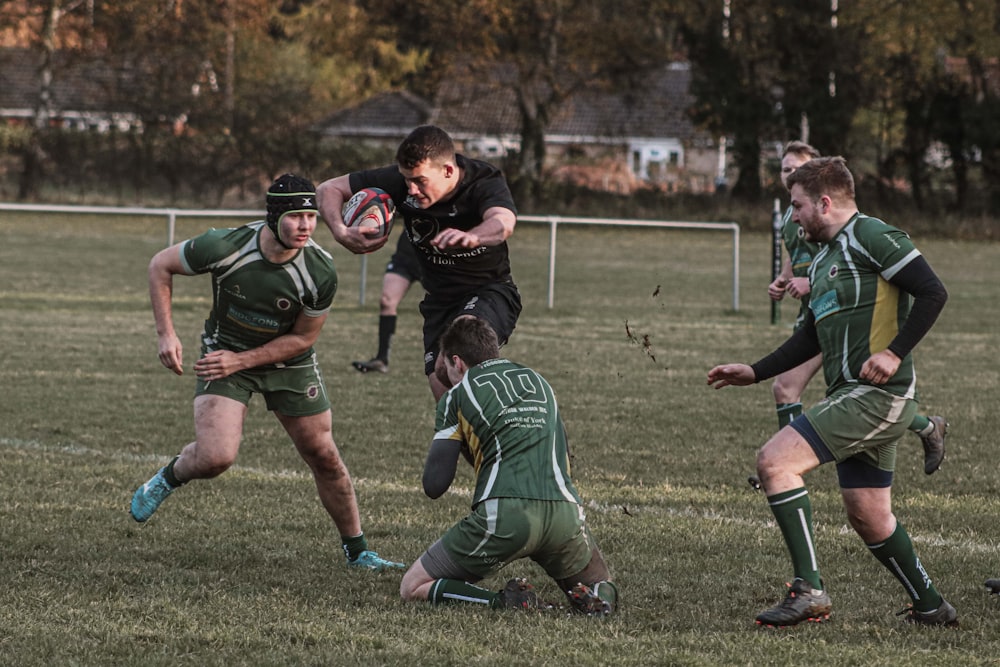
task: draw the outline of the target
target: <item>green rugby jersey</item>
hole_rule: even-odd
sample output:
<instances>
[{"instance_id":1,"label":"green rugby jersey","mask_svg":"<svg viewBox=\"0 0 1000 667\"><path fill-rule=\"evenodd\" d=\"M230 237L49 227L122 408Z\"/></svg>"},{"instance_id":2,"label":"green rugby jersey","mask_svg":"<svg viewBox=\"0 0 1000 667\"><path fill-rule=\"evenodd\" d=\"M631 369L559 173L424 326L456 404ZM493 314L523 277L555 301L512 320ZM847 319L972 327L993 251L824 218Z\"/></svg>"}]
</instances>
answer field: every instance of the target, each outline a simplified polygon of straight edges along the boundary
<instances>
[{"instance_id":1,"label":"green rugby jersey","mask_svg":"<svg viewBox=\"0 0 1000 667\"><path fill-rule=\"evenodd\" d=\"M259 221L237 228L213 229L182 243L180 255L186 274L211 273L213 282L213 307L205 324L203 342L209 350L224 349L238 352L258 347L281 335L288 333L301 311L312 317L322 316L330 309L337 287L337 275L331 255L312 240L290 260L281 264L275 264L265 259L260 249L260 232L266 223ZM311 350L275 366L292 365L311 358Z\"/></svg>"},{"instance_id":2,"label":"green rugby jersey","mask_svg":"<svg viewBox=\"0 0 1000 667\"><path fill-rule=\"evenodd\" d=\"M793 277L807 277L809 268L816 254L819 250L819 244L806 240L802 228L792 220L793 207L789 207L784 214L781 233L784 244L789 257ZM795 323L795 329L800 328L805 320L811 295L811 293L803 296L800 300L800 306Z\"/></svg>"},{"instance_id":3,"label":"green rugby jersey","mask_svg":"<svg viewBox=\"0 0 1000 667\"><path fill-rule=\"evenodd\" d=\"M477 477L472 506L486 499L502 497L581 502L571 479L566 435L552 388L543 377L531 369L504 359L491 359L469 370L461 382L443 395L437 405L435 439L451 439L465 442L472 454Z\"/></svg>"},{"instance_id":4,"label":"green rugby jersey","mask_svg":"<svg viewBox=\"0 0 1000 667\"><path fill-rule=\"evenodd\" d=\"M920 255L906 234L876 218L856 214L828 244L822 245L810 268L811 305L822 355L828 395L847 384L858 384L862 365L873 354L887 349L907 318L910 307L910 296L888 281L899 271ZM881 388L893 394L908 398L917 398L912 354L902 359L897 373Z\"/></svg>"},{"instance_id":5,"label":"green rugby jersey","mask_svg":"<svg viewBox=\"0 0 1000 667\"><path fill-rule=\"evenodd\" d=\"M819 249L819 244L806 240L802 228L792 220L793 207L789 207L784 214L781 233L784 244L789 256L793 277L807 277L809 267ZM808 294L804 301L808 302Z\"/></svg>"}]
</instances>

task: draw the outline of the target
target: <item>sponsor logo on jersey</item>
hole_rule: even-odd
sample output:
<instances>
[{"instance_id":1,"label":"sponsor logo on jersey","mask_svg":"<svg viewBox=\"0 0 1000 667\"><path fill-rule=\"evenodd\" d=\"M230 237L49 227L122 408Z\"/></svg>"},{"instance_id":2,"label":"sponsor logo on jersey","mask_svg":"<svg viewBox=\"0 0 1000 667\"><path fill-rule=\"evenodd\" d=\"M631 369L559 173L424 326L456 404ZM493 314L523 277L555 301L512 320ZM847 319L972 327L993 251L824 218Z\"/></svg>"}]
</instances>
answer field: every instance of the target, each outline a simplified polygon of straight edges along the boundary
<instances>
[{"instance_id":1,"label":"sponsor logo on jersey","mask_svg":"<svg viewBox=\"0 0 1000 667\"><path fill-rule=\"evenodd\" d=\"M813 313L817 322L830 315L839 311L840 309L836 291L832 289L818 296L812 295L809 306Z\"/></svg>"},{"instance_id":2,"label":"sponsor logo on jersey","mask_svg":"<svg viewBox=\"0 0 1000 667\"><path fill-rule=\"evenodd\" d=\"M259 332L270 333L277 333L279 326L279 322L274 318L259 314L240 310L231 306L227 312L227 319L235 323L244 328Z\"/></svg>"},{"instance_id":3,"label":"sponsor logo on jersey","mask_svg":"<svg viewBox=\"0 0 1000 667\"><path fill-rule=\"evenodd\" d=\"M467 311L474 310L480 297L474 295L466 304L463 309L463 310Z\"/></svg>"},{"instance_id":4,"label":"sponsor logo on jersey","mask_svg":"<svg viewBox=\"0 0 1000 667\"><path fill-rule=\"evenodd\" d=\"M224 287L223 290L229 295L237 299L246 300L247 297L241 293L240 287L238 283L233 285L230 287Z\"/></svg>"},{"instance_id":5,"label":"sponsor logo on jersey","mask_svg":"<svg viewBox=\"0 0 1000 667\"><path fill-rule=\"evenodd\" d=\"M417 217L411 220L409 228L411 239L414 245L420 245L433 239L439 231L439 225L435 219L427 217Z\"/></svg>"},{"instance_id":6,"label":"sponsor logo on jersey","mask_svg":"<svg viewBox=\"0 0 1000 667\"><path fill-rule=\"evenodd\" d=\"M282 311L287 311L291 309L292 305L291 300L286 297L278 297L275 302L275 307Z\"/></svg>"},{"instance_id":7,"label":"sponsor logo on jersey","mask_svg":"<svg viewBox=\"0 0 1000 667\"><path fill-rule=\"evenodd\" d=\"M896 248L898 249L901 247L898 243L893 237L893 236L887 233L888 234L883 234L884 238L889 242Z\"/></svg>"}]
</instances>

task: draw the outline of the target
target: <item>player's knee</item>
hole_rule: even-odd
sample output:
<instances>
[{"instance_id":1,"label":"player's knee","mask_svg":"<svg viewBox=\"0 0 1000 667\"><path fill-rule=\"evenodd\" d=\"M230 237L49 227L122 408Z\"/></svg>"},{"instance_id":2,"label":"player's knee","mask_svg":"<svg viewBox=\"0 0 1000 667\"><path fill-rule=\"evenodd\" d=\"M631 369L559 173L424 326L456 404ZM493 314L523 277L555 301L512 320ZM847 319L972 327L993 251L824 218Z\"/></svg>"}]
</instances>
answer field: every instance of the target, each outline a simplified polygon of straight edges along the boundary
<instances>
[{"instance_id":1,"label":"player's knee","mask_svg":"<svg viewBox=\"0 0 1000 667\"><path fill-rule=\"evenodd\" d=\"M427 582L422 581L412 573L412 569L405 574L401 581L399 590L401 599L405 601L423 601L427 599L427 593L422 588Z\"/></svg>"},{"instance_id":2,"label":"player's knee","mask_svg":"<svg viewBox=\"0 0 1000 667\"><path fill-rule=\"evenodd\" d=\"M395 295L389 295L382 293L380 300L380 315L397 315L397 309L400 299Z\"/></svg>"},{"instance_id":3,"label":"player's knee","mask_svg":"<svg viewBox=\"0 0 1000 667\"><path fill-rule=\"evenodd\" d=\"M777 455L774 447L770 448L765 445L758 452L756 462L756 470L758 477L762 480L767 480L784 471L784 457Z\"/></svg>"},{"instance_id":4,"label":"player's knee","mask_svg":"<svg viewBox=\"0 0 1000 667\"><path fill-rule=\"evenodd\" d=\"M414 601L418 599L416 596L416 589L408 584L404 581L400 583L400 588L399 590L401 599L405 601Z\"/></svg>"},{"instance_id":5,"label":"player's knee","mask_svg":"<svg viewBox=\"0 0 1000 667\"><path fill-rule=\"evenodd\" d=\"M330 443L310 449L301 450L302 457L310 467L316 474L338 478L347 474L346 468L334 444Z\"/></svg>"},{"instance_id":6,"label":"player's knee","mask_svg":"<svg viewBox=\"0 0 1000 667\"><path fill-rule=\"evenodd\" d=\"M890 538L895 528L895 519L890 512L874 512L868 511L860 512L849 508L847 512L848 521L857 534L868 544L878 543Z\"/></svg>"}]
</instances>

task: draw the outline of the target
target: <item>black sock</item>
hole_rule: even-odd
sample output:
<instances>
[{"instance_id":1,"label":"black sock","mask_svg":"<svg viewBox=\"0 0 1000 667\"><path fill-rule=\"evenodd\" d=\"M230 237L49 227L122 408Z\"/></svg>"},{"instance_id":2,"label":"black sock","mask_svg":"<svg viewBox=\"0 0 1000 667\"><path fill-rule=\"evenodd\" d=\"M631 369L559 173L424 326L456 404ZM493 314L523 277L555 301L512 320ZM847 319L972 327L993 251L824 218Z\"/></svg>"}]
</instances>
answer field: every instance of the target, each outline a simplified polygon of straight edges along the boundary
<instances>
[{"instance_id":1,"label":"black sock","mask_svg":"<svg viewBox=\"0 0 1000 667\"><path fill-rule=\"evenodd\" d=\"M397 317L396 315L380 315L379 322L379 334L378 332L379 341L378 352L376 357L388 365L392 338L395 332Z\"/></svg>"},{"instance_id":2,"label":"black sock","mask_svg":"<svg viewBox=\"0 0 1000 667\"><path fill-rule=\"evenodd\" d=\"M179 457L179 455L173 458L163 469L163 474L164 478L171 487L178 487L186 483L178 480L174 473L174 466Z\"/></svg>"}]
</instances>

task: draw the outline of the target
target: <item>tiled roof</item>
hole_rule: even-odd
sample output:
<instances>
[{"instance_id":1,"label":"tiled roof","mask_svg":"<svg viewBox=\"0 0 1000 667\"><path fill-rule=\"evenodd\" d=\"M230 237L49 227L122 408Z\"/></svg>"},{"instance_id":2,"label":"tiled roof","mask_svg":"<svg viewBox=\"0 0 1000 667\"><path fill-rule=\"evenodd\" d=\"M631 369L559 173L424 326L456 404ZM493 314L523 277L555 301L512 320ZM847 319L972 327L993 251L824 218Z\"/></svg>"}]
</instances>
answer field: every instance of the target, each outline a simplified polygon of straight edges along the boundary
<instances>
[{"instance_id":1,"label":"tiled roof","mask_svg":"<svg viewBox=\"0 0 1000 667\"><path fill-rule=\"evenodd\" d=\"M440 125L457 139L480 136L515 137L520 134L520 119L515 96L511 86L502 83L512 75L509 68L497 67L493 76L448 76L439 88L433 105L409 93L395 92L377 95L358 106L339 111L319 124L325 134L351 136L405 136L412 127L428 122ZM556 109L547 131L548 140L555 142L589 142L673 138L684 141L698 134L686 111L693 99L689 93L690 71L686 64L674 64L648 76L640 90L607 92L587 88L573 95Z\"/></svg>"},{"instance_id":2,"label":"tiled roof","mask_svg":"<svg viewBox=\"0 0 1000 667\"><path fill-rule=\"evenodd\" d=\"M520 135L520 119L512 86L503 84L513 76L512 68L498 65L491 76L446 76L432 103L404 90L380 93L356 106L336 111L317 125L325 135L401 138L419 124L434 123L446 128L457 140L483 136L516 137ZM693 99L688 91L691 75L686 63L671 65L647 77L642 86L630 91L606 92L596 88L584 88L556 108L547 131L547 141L569 143L671 138L684 141L698 134L685 111ZM83 60L68 52L56 52L53 66L52 103L53 112L113 112L120 75L103 61ZM0 49L0 112L9 116L33 111L37 104L39 53L25 48Z\"/></svg>"},{"instance_id":3,"label":"tiled roof","mask_svg":"<svg viewBox=\"0 0 1000 667\"><path fill-rule=\"evenodd\" d=\"M406 91L392 91L376 95L356 106L337 111L318 124L323 134L352 137L386 137L403 138L415 127L430 122L432 110L428 102L417 96Z\"/></svg>"},{"instance_id":4,"label":"tiled roof","mask_svg":"<svg viewBox=\"0 0 1000 667\"><path fill-rule=\"evenodd\" d=\"M56 52L53 57L53 79L51 85L51 107L55 113L68 111L99 112L117 111L109 100L113 100L118 83L115 71L105 63L94 60L81 60L66 52ZM0 49L0 108L6 115L15 115L36 109L39 96L39 69L42 56L36 51L23 48Z\"/></svg>"},{"instance_id":5,"label":"tiled roof","mask_svg":"<svg viewBox=\"0 0 1000 667\"><path fill-rule=\"evenodd\" d=\"M640 89L622 92L585 88L571 96L556 108L547 131L551 141L596 141L612 139L665 138L688 139L697 133L686 111L693 99L689 92L690 70L684 63L668 66L648 76ZM519 134L519 119L514 91L500 82L510 73L499 72L492 80L480 79L476 81L460 77L449 78L440 88L436 102L435 122L457 136L465 134L512 135Z\"/></svg>"}]
</instances>

